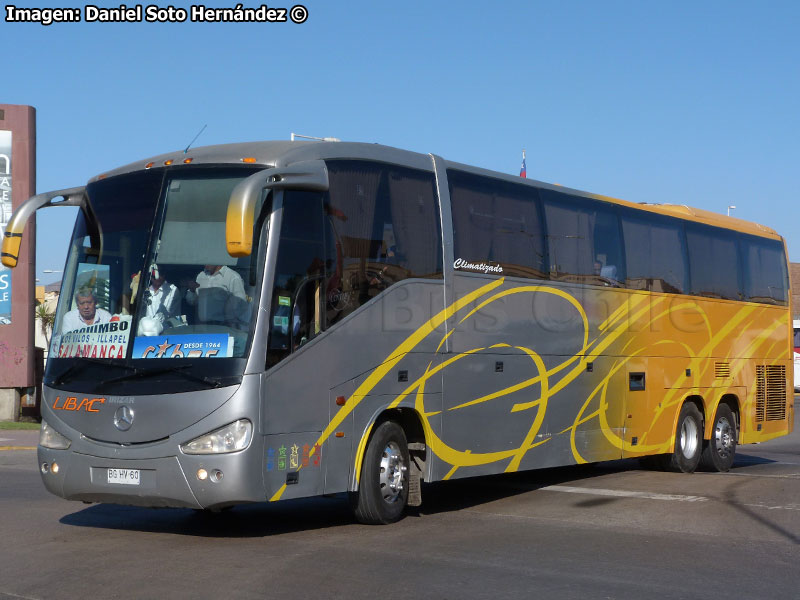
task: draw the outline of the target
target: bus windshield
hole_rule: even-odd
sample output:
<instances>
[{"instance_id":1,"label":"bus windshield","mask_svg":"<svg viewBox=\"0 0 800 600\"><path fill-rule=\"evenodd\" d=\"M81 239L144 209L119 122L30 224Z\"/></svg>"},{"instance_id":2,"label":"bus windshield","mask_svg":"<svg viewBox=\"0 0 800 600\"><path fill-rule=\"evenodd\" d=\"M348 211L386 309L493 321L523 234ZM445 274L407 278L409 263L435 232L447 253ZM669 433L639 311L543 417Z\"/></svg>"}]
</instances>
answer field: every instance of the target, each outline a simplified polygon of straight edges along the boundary
<instances>
[{"instance_id":1,"label":"bus windshield","mask_svg":"<svg viewBox=\"0 0 800 600\"><path fill-rule=\"evenodd\" d=\"M79 382L83 391L106 391L117 381L144 380L152 387L151 375L161 382L177 377L166 369L164 360L177 360L184 363L177 378L185 384L193 369L201 372L194 383L220 385L241 376L249 342L259 275L251 266L251 257L236 259L227 254L225 243L225 218L231 190L253 170L238 168L188 168L175 171L153 170L122 175L92 183L86 188L94 220L81 213L73 233L51 343L46 380L56 387ZM76 369L76 362L88 363Z\"/></svg>"}]
</instances>

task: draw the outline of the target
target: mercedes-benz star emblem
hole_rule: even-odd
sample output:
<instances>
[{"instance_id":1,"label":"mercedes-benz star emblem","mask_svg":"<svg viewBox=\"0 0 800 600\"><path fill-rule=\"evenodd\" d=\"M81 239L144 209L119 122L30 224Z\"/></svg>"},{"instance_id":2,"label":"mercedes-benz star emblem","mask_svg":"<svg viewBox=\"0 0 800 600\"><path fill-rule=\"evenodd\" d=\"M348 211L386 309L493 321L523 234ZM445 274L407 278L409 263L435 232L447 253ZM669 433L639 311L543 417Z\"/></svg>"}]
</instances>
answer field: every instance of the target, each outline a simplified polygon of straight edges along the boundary
<instances>
[{"instance_id":1,"label":"mercedes-benz star emblem","mask_svg":"<svg viewBox=\"0 0 800 600\"><path fill-rule=\"evenodd\" d=\"M114 424L119 431L126 431L130 429L132 425L134 417L134 413L133 409L126 405L124 405L117 409L114 415Z\"/></svg>"}]
</instances>

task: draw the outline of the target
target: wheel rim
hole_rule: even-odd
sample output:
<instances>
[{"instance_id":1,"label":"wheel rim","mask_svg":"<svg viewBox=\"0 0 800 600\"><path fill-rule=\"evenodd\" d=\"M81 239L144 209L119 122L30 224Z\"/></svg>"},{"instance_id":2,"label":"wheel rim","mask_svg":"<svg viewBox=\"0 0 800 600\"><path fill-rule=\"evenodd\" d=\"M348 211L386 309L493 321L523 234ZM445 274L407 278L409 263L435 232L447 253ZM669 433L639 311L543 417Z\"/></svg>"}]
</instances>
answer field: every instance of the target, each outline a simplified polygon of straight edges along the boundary
<instances>
[{"instance_id":1,"label":"wheel rim","mask_svg":"<svg viewBox=\"0 0 800 600\"><path fill-rule=\"evenodd\" d=\"M733 429L728 419L724 417L720 417L716 423L714 435L715 435L715 442L716 450L720 457L725 458L732 452L735 444L734 438Z\"/></svg>"},{"instance_id":2,"label":"wheel rim","mask_svg":"<svg viewBox=\"0 0 800 600\"><path fill-rule=\"evenodd\" d=\"M693 458L696 454L698 446L698 427L694 419L688 418L684 420L681 429L681 451L684 457L688 459Z\"/></svg>"},{"instance_id":3,"label":"wheel rim","mask_svg":"<svg viewBox=\"0 0 800 600\"><path fill-rule=\"evenodd\" d=\"M407 469L399 445L390 440L384 448L380 464L380 477L379 481L380 485L381 493L385 502L390 503L396 502L400 497L404 488L404 479Z\"/></svg>"}]
</instances>

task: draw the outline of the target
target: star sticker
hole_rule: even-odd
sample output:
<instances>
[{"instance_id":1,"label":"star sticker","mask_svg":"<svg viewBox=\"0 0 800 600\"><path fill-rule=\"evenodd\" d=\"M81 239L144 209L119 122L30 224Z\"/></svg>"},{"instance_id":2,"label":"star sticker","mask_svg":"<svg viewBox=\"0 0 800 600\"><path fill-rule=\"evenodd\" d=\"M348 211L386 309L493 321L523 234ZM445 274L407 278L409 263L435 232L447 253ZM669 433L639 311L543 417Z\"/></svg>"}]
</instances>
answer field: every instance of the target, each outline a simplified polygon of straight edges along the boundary
<instances>
[{"instance_id":1,"label":"star sticker","mask_svg":"<svg viewBox=\"0 0 800 600\"><path fill-rule=\"evenodd\" d=\"M164 343L158 346L159 351L156 355L156 358L161 358L169 347L172 345L167 341L169 340L165 340Z\"/></svg>"}]
</instances>

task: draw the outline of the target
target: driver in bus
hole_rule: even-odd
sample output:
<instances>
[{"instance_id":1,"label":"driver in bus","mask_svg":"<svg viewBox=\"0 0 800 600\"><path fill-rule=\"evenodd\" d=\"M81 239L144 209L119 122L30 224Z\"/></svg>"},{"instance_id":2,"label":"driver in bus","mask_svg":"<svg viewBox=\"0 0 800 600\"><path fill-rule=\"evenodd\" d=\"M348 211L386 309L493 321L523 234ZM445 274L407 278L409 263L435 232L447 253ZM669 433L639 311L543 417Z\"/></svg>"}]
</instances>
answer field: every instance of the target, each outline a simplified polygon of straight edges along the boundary
<instances>
[{"instance_id":1,"label":"driver in bus","mask_svg":"<svg viewBox=\"0 0 800 600\"><path fill-rule=\"evenodd\" d=\"M195 281L185 284L188 288L185 297L186 302L192 306L198 305L198 311L203 314L202 320L207 322L222 321L236 325L247 320L240 316L247 312L246 307L249 302L241 276L235 270L223 265L204 265L204 269L197 276ZM227 292L224 298L219 297L214 290Z\"/></svg>"},{"instance_id":2,"label":"driver in bus","mask_svg":"<svg viewBox=\"0 0 800 600\"><path fill-rule=\"evenodd\" d=\"M195 281L187 283L188 291L187 289L186 299L189 304L194 305L197 300L197 291L201 289L214 288L222 288L234 296L246 301L247 299L242 278L237 272L224 265L204 265L204 269L197 276Z\"/></svg>"},{"instance_id":3,"label":"driver in bus","mask_svg":"<svg viewBox=\"0 0 800 600\"><path fill-rule=\"evenodd\" d=\"M64 317L62 323L62 331L65 332L76 330L96 324L109 322L111 315L108 311L97 307L97 301L94 289L85 287L80 289L73 295L78 308L69 311Z\"/></svg>"}]
</instances>

